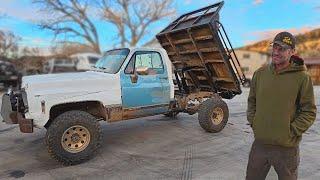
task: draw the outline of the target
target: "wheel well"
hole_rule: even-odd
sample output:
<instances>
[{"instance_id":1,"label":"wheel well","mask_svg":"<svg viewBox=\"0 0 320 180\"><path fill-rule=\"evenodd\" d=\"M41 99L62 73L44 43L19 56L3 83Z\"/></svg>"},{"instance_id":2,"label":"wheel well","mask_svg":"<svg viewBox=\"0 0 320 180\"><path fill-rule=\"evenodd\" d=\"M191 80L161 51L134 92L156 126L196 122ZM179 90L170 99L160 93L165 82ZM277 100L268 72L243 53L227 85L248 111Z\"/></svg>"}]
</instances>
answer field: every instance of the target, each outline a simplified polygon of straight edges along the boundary
<instances>
[{"instance_id":1,"label":"wheel well","mask_svg":"<svg viewBox=\"0 0 320 180\"><path fill-rule=\"evenodd\" d=\"M85 102L78 102L61 104L53 106L50 110L50 115L49 120L44 127L47 128L49 127L51 123L56 117L65 112L73 110L79 110L87 112L92 115L96 117L97 119L104 118L102 119L106 120L106 111L102 103L97 101L87 101Z\"/></svg>"}]
</instances>

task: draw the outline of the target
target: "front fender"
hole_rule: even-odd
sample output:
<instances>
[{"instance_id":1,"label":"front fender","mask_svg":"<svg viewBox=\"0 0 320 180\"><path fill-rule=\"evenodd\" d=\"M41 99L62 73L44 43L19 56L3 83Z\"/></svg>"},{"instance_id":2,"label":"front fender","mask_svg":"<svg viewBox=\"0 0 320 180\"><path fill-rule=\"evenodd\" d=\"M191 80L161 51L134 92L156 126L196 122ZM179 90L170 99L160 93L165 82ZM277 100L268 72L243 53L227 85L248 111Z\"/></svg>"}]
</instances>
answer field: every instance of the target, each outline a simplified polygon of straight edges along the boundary
<instances>
[{"instance_id":1,"label":"front fender","mask_svg":"<svg viewBox=\"0 0 320 180\"><path fill-rule=\"evenodd\" d=\"M121 92L120 88L117 90L114 89L102 91L97 92L83 93L80 95L67 96L67 97L64 95L52 97L53 96L41 96L37 97L33 100L31 104L29 102L29 111L25 115L26 118L34 120L34 124L39 127L44 127L45 124L49 121L51 108L55 106L70 103L77 103L89 101L94 101L99 102L104 106L117 104L117 105L121 104Z\"/></svg>"}]
</instances>

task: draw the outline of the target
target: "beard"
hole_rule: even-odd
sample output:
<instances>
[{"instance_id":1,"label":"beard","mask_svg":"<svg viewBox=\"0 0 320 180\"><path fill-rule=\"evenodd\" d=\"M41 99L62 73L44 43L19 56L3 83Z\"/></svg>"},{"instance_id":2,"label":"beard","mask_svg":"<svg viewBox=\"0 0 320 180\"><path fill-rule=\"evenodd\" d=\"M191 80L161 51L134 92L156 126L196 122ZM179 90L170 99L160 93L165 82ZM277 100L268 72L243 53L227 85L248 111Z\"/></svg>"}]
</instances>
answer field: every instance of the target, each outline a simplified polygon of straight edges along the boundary
<instances>
[{"instance_id":1,"label":"beard","mask_svg":"<svg viewBox=\"0 0 320 180\"><path fill-rule=\"evenodd\" d=\"M276 65L282 64L287 62L285 61L289 61L288 60L286 57L279 55L275 55L277 54L272 53L272 63Z\"/></svg>"}]
</instances>

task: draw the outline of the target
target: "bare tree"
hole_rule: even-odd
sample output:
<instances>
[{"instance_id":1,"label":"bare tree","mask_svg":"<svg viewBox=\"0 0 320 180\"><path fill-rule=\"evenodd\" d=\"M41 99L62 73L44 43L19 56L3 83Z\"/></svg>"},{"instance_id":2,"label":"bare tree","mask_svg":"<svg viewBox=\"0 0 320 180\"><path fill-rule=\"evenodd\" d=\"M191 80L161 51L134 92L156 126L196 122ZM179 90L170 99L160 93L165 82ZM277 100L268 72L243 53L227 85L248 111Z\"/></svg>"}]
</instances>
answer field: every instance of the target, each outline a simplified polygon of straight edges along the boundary
<instances>
[{"instance_id":1,"label":"bare tree","mask_svg":"<svg viewBox=\"0 0 320 180\"><path fill-rule=\"evenodd\" d=\"M17 57L18 51L18 41L20 41L20 37L16 36L13 32L8 31L4 31L0 30L0 57L8 57L6 58L13 57Z\"/></svg>"},{"instance_id":2,"label":"bare tree","mask_svg":"<svg viewBox=\"0 0 320 180\"><path fill-rule=\"evenodd\" d=\"M152 24L164 18L174 15L176 11L172 8L173 0L101 0L100 7L104 8L103 9L102 16L108 22L114 25L117 29L117 34L120 39L121 46L128 46L126 45L135 46L139 42L150 32L149 29Z\"/></svg>"},{"instance_id":3,"label":"bare tree","mask_svg":"<svg viewBox=\"0 0 320 180\"><path fill-rule=\"evenodd\" d=\"M40 51L39 48L33 47L23 47L20 52L21 52L21 56L36 56L40 55Z\"/></svg>"},{"instance_id":4,"label":"bare tree","mask_svg":"<svg viewBox=\"0 0 320 180\"><path fill-rule=\"evenodd\" d=\"M65 36L66 40L73 37L81 37L95 52L100 53L99 39L97 31L95 25L89 17L90 5L92 5L92 1L88 0L67 0L69 1L61 0L33 0L33 3L40 5L40 10L51 16L51 18L45 19L40 24L40 28L52 30L55 35L55 39L59 36Z\"/></svg>"}]
</instances>

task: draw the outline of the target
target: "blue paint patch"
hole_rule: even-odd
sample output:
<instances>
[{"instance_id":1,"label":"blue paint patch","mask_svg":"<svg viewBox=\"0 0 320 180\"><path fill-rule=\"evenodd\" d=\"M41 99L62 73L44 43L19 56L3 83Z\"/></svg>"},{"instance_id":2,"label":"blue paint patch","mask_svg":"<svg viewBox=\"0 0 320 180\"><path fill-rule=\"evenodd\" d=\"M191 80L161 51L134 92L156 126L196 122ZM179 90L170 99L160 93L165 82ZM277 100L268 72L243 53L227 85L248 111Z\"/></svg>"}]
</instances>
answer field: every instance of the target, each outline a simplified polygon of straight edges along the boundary
<instances>
[{"instance_id":1,"label":"blue paint patch","mask_svg":"<svg viewBox=\"0 0 320 180\"><path fill-rule=\"evenodd\" d=\"M170 87L166 65L160 74L148 75L138 75L138 79L136 83L131 82L131 78L132 74L125 74L123 69L120 75L122 91L122 104L123 108L127 108L142 107L157 105L162 104L170 104ZM167 112L168 108L159 108L159 110L155 108L155 113L159 113L159 111L163 112ZM159 73L161 72L156 72Z\"/></svg>"},{"instance_id":2,"label":"blue paint patch","mask_svg":"<svg viewBox=\"0 0 320 180\"><path fill-rule=\"evenodd\" d=\"M122 104L124 108L140 107L156 105L161 104L169 104L170 94L169 88L167 87L162 87L166 84L159 79L159 75L138 75L138 78L137 83L132 83L131 80L130 75L125 74L121 76L122 98Z\"/></svg>"}]
</instances>

